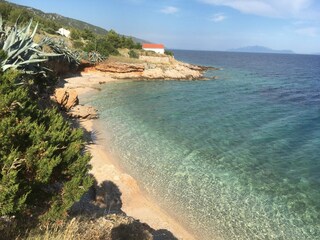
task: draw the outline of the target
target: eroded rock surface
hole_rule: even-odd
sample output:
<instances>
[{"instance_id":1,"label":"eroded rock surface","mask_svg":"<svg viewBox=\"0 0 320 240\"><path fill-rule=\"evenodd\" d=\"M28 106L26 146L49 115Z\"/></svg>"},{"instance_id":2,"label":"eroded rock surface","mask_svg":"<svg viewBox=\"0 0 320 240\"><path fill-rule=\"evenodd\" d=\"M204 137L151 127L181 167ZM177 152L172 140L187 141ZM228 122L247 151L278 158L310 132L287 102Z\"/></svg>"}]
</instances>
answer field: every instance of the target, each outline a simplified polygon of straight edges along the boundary
<instances>
[{"instance_id":1,"label":"eroded rock surface","mask_svg":"<svg viewBox=\"0 0 320 240\"><path fill-rule=\"evenodd\" d=\"M137 73L145 71L144 70L144 65L140 64L129 64L123 63L109 62L105 62L96 66L96 69L103 72L116 73L128 73L137 72Z\"/></svg>"},{"instance_id":2,"label":"eroded rock surface","mask_svg":"<svg viewBox=\"0 0 320 240\"><path fill-rule=\"evenodd\" d=\"M107 61L99 64L95 66L95 70L107 73L112 77L118 79L132 79L157 80L155 79L164 80L200 80L204 79L203 72L209 69L208 67L204 67L185 63L175 60L172 56L161 56L156 57L152 56L140 56L139 60L135 63L128 63Z\"/></svg>"},{"instance_id":3,"label":"eroded rock surface","mask_svg":"<svg viewBox=\"0 0 320 240\"><path fill-rule=\"evenodd\" d=\"M89 119L97 119L98 117L98 112L95 108L91 106L78 105L71 108L68 113L69 116L74 118Z\"/></svg>"},{"instance_id":4,"label":"eroded rock surface","mask_svg":"<svg viewBox=\"0 0 320 240\"><path fill-rule=\"evenodd\" d=\"M78 95L76 91L72 89L59 88L55 90L54 99L61 107L67 110L68 110L80 103L79 102Z\"/></svg>"}]
</instances>

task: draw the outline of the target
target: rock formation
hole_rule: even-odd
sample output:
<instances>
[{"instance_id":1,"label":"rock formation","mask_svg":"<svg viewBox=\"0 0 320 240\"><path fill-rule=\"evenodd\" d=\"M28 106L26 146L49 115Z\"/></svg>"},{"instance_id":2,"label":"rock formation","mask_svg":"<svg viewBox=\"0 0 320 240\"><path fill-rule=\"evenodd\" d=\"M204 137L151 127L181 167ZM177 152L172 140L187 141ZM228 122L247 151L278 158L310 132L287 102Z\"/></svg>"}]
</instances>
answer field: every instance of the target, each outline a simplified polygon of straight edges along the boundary
<instances>
[{"instance_id":1,"label":"rock formation","mask_svg":"<svg viewBox=\"0 0 320 240\"><path fill-rule=\"evenodd\" d=\"M79 105L78 106L79 102L77 91L73 89L63 88L57 88L52 99L58 103L62 109L66 111L69 116L73 118L90 119L96 119L98 118L98 114L96 109L95 108L91 106L87 106Z\"/></svg>"},{"instance_id":2,"label":"rock formation","mask_svg":"<svg viewBox=\"0 0 320 240\"><path fill-rule=\"evenodd\" d=\"M98 118L98 114L97 110L94 107L90 106L79 105L72 107L67 114L71 117L75 118L88 119L96 119Z\"/></svg>"},{"instance_id":3,"label":"rock formation","mask_svg":"<svg viewBox=\"0 0 320 240\"><path fill-rule=\"evenodd\" d=\"M113 60L108 60L92 68L88 69L85 68L84 71L90 70L90 71L94 70L103 72L109 74L112 78L119 79L123 79L164 80L204 80L203 72L209 69L208 67L205 67L184 63L176 60L170 56L162 55L164 56L140 56L139 60L135 60L135 62L131 63L124 62Z\"/></svg>"},{"instance_id":4,"label":"rock formation","mask_svg":"<svg viewBox=\"0 0 320 240\"><path fill-rule=\"evenodd\" d=\"M105 62L96 66L96 69L103 72L116 73L133 73L131 72L139 73L144 71L144 66L141 64L131 64L121 63L109 62Z\"/></svg>"},{"instance_id":5,"label":"rock formation","mask_svg":"<svg viewBox=\"0 0 320 240\"><path fill-rule=\"evenodd\" d=\"M79 101L77 92L75 90L62 88L57 88L54 95L54 99L63 109L68 110L72 108L74 106L80 103L79 102Z\"/></svg>"}]
</instances>

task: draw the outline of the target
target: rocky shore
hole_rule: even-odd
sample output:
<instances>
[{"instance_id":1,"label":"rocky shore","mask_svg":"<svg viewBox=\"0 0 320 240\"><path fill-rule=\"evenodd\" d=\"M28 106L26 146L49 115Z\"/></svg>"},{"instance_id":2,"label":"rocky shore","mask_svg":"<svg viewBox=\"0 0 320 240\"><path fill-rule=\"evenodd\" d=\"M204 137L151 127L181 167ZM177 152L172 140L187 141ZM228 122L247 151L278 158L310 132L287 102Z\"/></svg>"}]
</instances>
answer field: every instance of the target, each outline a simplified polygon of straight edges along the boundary
<instances>
[{"instance_id":1,"label":"rocky shore","mask_svg":"<svg viewBox=\"0 0 320 240\"><path fill-rule=\"evenodd\" d=\"M170 56L164 55L159 55L157 56L140 56L138 60L132 61L127 61L127 58L120 58L110 59L95 66L88 67L84 68L85 72L99 71L107 74L111 77L115 79L124 79L147 80L210 80L207 78L205 78L203 74L205 71L210 69L217 70L216 68L201 66L199 66L181 62L174 59L175 58Z\"/></svg>"}]
</instances>

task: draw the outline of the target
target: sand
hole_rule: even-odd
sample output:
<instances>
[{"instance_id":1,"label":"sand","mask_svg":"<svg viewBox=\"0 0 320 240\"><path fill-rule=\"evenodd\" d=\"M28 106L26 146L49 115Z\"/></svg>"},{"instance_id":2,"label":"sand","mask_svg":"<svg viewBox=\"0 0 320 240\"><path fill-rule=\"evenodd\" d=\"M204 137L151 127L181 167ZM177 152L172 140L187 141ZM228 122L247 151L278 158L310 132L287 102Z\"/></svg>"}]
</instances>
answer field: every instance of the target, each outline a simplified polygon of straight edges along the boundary
<instances>
[{"instance_id":1,"label":"sand","mask_svg":"<svg viewBox=\"0 0 320 240\"><path fill-rule=\"evenodd\" d=\"M196 239L184 226L172 217L165 210L160 208L158 204L152 199L147 196L141 189L138 182L121 168L119 164L113 156L106 150L105 143L102 139L95 139L94 143L87 146L92 156L91 162L92 168L91 172L99 183L107 180L111 181L117 185L122 194L121 198L122 202L122 209L127 215L146 223L156 230L165 229L171 232L176 238L188 240ZM99 89L99 84L112 81L120 81L114 79L106 74L95 72L85 73L78 76L69 77L64 79L66 81L64 87L74 89L78 92L80 101L81 104L81 95L93 93ZM97 130L94 126L96 120L80 120L80 125L88 131L91 132Z\"/></svg>"}]
</instances>

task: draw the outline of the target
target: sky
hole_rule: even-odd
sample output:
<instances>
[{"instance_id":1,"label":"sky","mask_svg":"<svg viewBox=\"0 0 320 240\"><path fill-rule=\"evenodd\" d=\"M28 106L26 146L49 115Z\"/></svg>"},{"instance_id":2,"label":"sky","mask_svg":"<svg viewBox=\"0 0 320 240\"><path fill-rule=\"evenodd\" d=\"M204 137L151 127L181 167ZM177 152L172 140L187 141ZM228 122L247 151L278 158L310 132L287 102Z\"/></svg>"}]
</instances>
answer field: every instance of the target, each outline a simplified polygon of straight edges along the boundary
<instances>
[{"instance_id":1,"label":"sky","mask_svg":"<svg viewBox=\"0 0 320 240\"><path fill-rule=\"evenodd\" d=\"M297 53L320 53L320 0L314 0L89 0L9 0L15 3L36 8L46 12L59 14L84 21L104 28L108 30L112 29L121 34L132 36L152 42L165 44L166 48L175 49L206 50L224 51L229 49L256 45L263 46L278 50L292 50Z\"/></svg>"}]
</instances>

